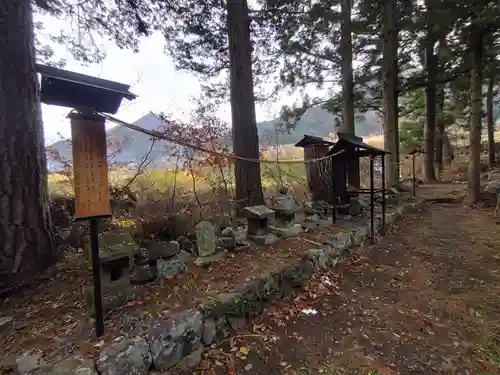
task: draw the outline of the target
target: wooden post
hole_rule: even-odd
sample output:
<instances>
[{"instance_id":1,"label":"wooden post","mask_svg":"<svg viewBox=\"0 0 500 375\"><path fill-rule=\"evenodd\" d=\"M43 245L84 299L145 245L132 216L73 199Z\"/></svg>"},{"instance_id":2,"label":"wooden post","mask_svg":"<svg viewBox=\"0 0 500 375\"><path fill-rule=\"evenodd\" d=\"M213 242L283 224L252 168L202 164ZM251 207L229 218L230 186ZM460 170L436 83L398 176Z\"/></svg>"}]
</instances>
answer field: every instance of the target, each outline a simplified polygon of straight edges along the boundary
<instances>
[{"instance_id":1,"label":"wooden post","mask_svg":"<svg viewBox=\"0 0 500 375\"><path fill-rule=\"evenodd\" d=\"M386 216L385 218L386 212L386 207L385 192L386 188L385 183L385 155L381 155L381 160L382 178L381 182L382 186L381 185L382 195L382 234L385 235L386 229Z\"/></svg>"},{"instance_id":2,"label":"wooden post","mask_svg":"<svg viewBox=\"0 0 500 375\"><path fill-rule=\"evenodd\" d=\"M416 166L415 164L416 160L416 155L414 152L412 155L412 196L415 197L416 195Z\"/></svg>"},{"instance_id":3,"label":"wooden post","mask_svg":"<svg viewBox=\"0 0 500 375\"><path fill-rule=\"evenodd\" d=\"M374 187L375 189L374 182L374 160L373 156L370 155L370 225L370 240L371 244L374 244L375 239L374 220Z\"/></svg>"},{"instance_id":4,"label":"wooden post","mask_svg":"<svg viewBox=\"0 0 500 375\"><path fill-rule=\"evenodd\" d=\"M86 113L74 113L70 115L71 121L75 202L75 216L77 220L90 220L90 240L92 260L96 333L98 338L104 334L104 318L100 258L99 254L98 219L111 216L111 211L109 195L105 121L104 117Z\"/></svg>"}]
</instances>

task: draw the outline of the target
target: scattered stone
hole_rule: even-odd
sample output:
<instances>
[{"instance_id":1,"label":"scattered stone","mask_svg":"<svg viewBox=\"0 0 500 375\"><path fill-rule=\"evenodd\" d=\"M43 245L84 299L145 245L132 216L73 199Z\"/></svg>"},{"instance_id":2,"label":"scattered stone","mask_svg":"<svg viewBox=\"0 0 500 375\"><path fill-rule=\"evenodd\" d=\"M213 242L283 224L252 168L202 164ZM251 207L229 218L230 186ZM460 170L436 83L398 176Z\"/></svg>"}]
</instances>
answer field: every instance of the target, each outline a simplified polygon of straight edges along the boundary
<instances>
[{"instance_id":1,"label":"scattered stone","mask_svg":"<svg viewBox=\"0 0 500 375\"><path fill-rule=\"evenodd\" d=\"M322 249L309 249L307 252L307 257L313 262L314 266L315 269L326 270L327 268L327 264L328 258L324 250Z\"/></svg>"},{"instance_id":2,"label":"scattered stone","mask_svg":"<svg viewBox=\"0 0 500 375\"><path fill-rule=\"evenodd\" d=\"M12 317L0 317L0 328L12 322L15 319Z\"/></svg>"},{"instance_id":3,"label":"scattered stone","mask_svg":"<svg viewBox=\"0 0 500 375\"><path fill-rule=\"evenodd\" d=\"M217 331L216 330L216 325L214 320L212 319L206 319L204 323L202 334L202 340L205 345L209 345L213 343L215 339Z\"/></svg>"},{"instance_id":4,"label":"scattered stone","mask_svg":"<svg viewBox=\"0 0 500 375\"><path fill-rule=\"evenodd\" d=\"M175 276L181 273L186 269L186 265L182 262L176 259L157 259L157 268L158 276L163 278L167 278Z\"/></svg>"},{"instance_id":5,"label":"scattered stone","mask_svg":"<svg viewBox=\"0 0 500 375\"><path fill-rule=\"evenodd\" d=\"M187 372L195 370L198 366L202 359L203 351L203 347L200 347L192 352L192 353L183 358L182 359L176 366L180 369L179 370Z\"/></svg>"},{"instance_id":6,"label":"scattered stone","mask_svg":"<svg viewBox=\"0 0 500 375\"><path fill-rule=\"evenodd\" d=\"M13 355L6 355L8 356L4 356L0 357L0 374L12 375L16 375L20 372L18 372L17 360L15 356Z\"/></svg>"},{"instance_id":7,"label":"scattered stone","mask_svg":"<svg viewBox=\"0 0 500 375\"><path fill-rule=\"evenodd\" d=\"M152 362L152 357L147 343L143 338L135 337L135 338L124 340L110 345L104 348L100 353L96 363L97 368L101 375L120 375L124 374L137 375L147 375Z\"/></svg>"},{"instance_id":8,"label":"scattered stone","mask_svg":"<svg viewBox=\"0 0 500 375\"><path fill-rule=\"evenodd\" d=\"M312 215L306 216L304 217L304 221L317 222L318 222L322 219L321 218L318 214L314 214Z\"/></svg>"},{"instance_id":9,"label":"scattered stone","mask_svg":"<svg viewBox=\"0 0 500 375\"><path fill-rule=\"evenodd\" d=\"M248 363L244 368L244 370L248 372L252 370L253 368L253 367L252 363Z\"/></svg>"},{"instance_id":10,"label":"scattered stone","mask_svg":"<svg viewBox=\"0 0 500 375\"><path fill-rule=\"evenodd\" d=\"M231 329L228 322L226 318L222 317L217 320L215 324L216 324L216 335L217 339L224 339L228 338L231 334Z\"/></svg>"},{"instance_id":11,"label":"scattered stone","mask_svg":"<svg viewBox=\"0 0 500 375\"><path fill-rule=\"evenodd\" d=\"M177 259L187 265L192 258L192 254L186 251L182 251L176 256L176 260Z\"/></svg>"},{"instance_id":12,"label":"scattered stone","mask_svg":"<svg viewBox=\"0 0 500 375\"><path fill-rule=\"evenodd\" d=\"M273 228L274 233L279 237L284 238L295 236L299 234L303 231L302 226L299 224L294 224L294 225L287 227L277 227Z\"/></svg>"},{"instance_id":13,"label":"scattered stone","mask_svg":"<svg viewBox=\"0 0 500 375\"><path fill-rule=\"evenodd\" d=\"M134 274L131 278L131 283L134 285L140 285L145 284L151 282L155 280L157 276L157 270L155 270L148 264L146 265L137 267Z\"/></svg>"},{"instance_id":14,"label":"scattered stone","mask_svg":"<svg viewBox=\"0 0 500 375\"><path fill-rule=\"evenodd\" d=\"M249 241L245 240L240 240L242 241L237 241L235 249L233 249L233 252L241 252L250 250L251 246Z\"/></svg>"},{"instance_id":15,"label":"scattered stone","mask_svg":"<svg viewBox=\"0 0 500 375\"><path fill-rule=\"evenodd\" d=\"M199 348L201 344L201 338L203 326L202 315L199 311L187 311L189 312L179 314L166 321L160 322L150 330L148 337L148 343L151 351L154 367L158 370L167 370L179 363L186 353L190 353Z\"/></svg>"},{"instance_id":16,"label":"scattered stone","mask_svg":"<svg viewBox=\"0 0 500 375\"><path fill-rule=\"evenodd\" d=\"M150 261L148 255L148 251L143 248L139 248L134 254L135 272L131 279L132 284L136 284L138 285L147 283L152 281L157 277L156 267L153 269L150 264Z\"/></svg>"},{"instance_id":17,"label":"scattered stone","mask_svg":"<svg viewBox=\"0 0 500 375\"><path fill-rule=\"evenodd\" d=\"M231 328L235 331L239 331L245 328L246 324L246 319L243 317L232 316L228 316L227 319L228 322Z\"/></svg>"},{"instance_id":18,"label":"scattered stone","mask_svg":"<svg viewBox=\"0 0 500 375\"><path fill-rule=\"evenodd\" d=\"M228 226L222 230L221 235L223 237L231 238L235 238L235 234L233 229L232 228Z\"/></svg>"},{"instance_id":19,"label":"scattered stone","mask_svg":"<svg viewBox=\"0 0 500 375\"><path fill-rule=\"evenodd\" d=\"M333 206L330 204L324 201L313 201L312 204L312 208L316 209L320 211L324 214L325 214L333 209Z\"/></svg>"},{"instance_id":20,"label":"scattered stone","mask_svg":"<svg viewBox=\"0 0 500 375\"><path fill-rule=\"evenodd\" d=\"M193 242L196 242L196 230L192 230L194 231L190 231L187 235L187 239L188 239Z\"/></svg>"},{"instance_id":21,"label":"scattered stone","mask_svg":"<svg viewBox=\"0 0 500 375\"><path fill-rule=\"evenodd\" d=\"M196 227L196 241L198 252L198 257L204 257L209 256L215 253L216 245L216 239L214 227L211 223L207 222L200 222Z\"/></svg>"},{"instance_id":22,"label":"scattered stone","mask_svg":"<svg viewBox=\"0 0 500 375\"><path fill-rule=\"evenodd\" d=\"M230 251L234 249L236 246L236 242L234 238L226 237L221 237L219 240L220 246L225 249Z\"/></svg>"},{"instance_id":23,"label":"scattered stone","mask_svg":"<svg viewBox=\"0 0 500 375\"><path fill-rule=\"evenodd\" d=\"M342 251L350 247L351 245L351 234L348 232L340 232L333 235L327 240L326 241L327 244L332 246L335 249Z\"/></svg>"},{"instance_id":24,"label":"scattered stone","mask_svg":"<svg viewBox=\"0 0 500 375\"><path fill-rule=\"evenodd\" d=\"M24 353L16 359L16 362L18 374L22 375L29 374L43 365L42 352L38 350L34 349Z\"/></svg>"},{"instance_id":25,"label":"scattered stone","mask_svg":"<svg viewBox=\"0 0 500 375\"><path fill-rule=\"evenodd\" d=\"M356 197L352 197L354 198L350 198L349 206L350 204L349 210L349 214L353 216L356 216L362 213L364 207L363 206L360 202L360 199Z\"/></svg>"},{"instance_id":26,"label":"scattered stone","mask_svg":"<svg viewBox=\"0 0 500 375\"><path fill-rule=\"evenodd\" d=\"M183 272L186 268L186 266L189 261L191 257L191 254L185 251L180 251L177 255L168 259L158 259L156 265L158 276L161 277L166 278L175 276Z\"/></svg>"},{"instance_id":27,"label":"scattered stone","mask_svg":"<svg viewBox=\"0 0 500 375\"><path fill-rule=\"evenodd\" d=\"M255 236L251 235L248 235L248 239L254 242L258 245L272 245L278 242L279 238L273 233L269 233L266 235L260 235Z\"/></svg>"},{"instance_id":28,"label":"scattered stone","mask_svg":"<svg viewBox=\"0 0 500 375\"><path fill-rule=\"evenodd\" d=\"M303 209L304 213L306 216L317 215L323 216L324 213L323 210L321 210L315 207L313 202L308 201L304 203Z\"/></svg>"},{"instance_id":29,"label":"scattered stone","mask_svg":"<svg viewBox=\"0 0 500 375\"><path fill-rule=\"evenodd\" d=\"M128 278L124 280L106 285L103 284L103 304L104 312L108 313L117 308L127 303L136 299L138 290L137 287L131 284ZM93 286L83 288L87 305L92 312L94 311L94 293Z\"/></svg>"},{"instance_id":30,"label":"scattered stone","mask_svg":"<svg viewBox=\"0 0 500 375\"><path fill-rule=\"evenodd\" d=\"M223 230L231 225L230 220L230 218L225 215L219 215L215 218L214 223L215 223L214 228L215 231L217 236L220 236Z\"/></svg>"},{"instance_id":31,"label":"scattered stone","mask_svg":"<svg viewBox=\"0 0 500 375\"><path fill-rule=\"evenodd\" d=\"M148 264L149 260L149 254L147 249L143 248L140 248L136 250L133 255L134 263L137 266Z\"/></svg>"},{"instance_id":32,"label":"scattered stone","mask_svg":"<svg viewBox=\"0 0 500 375\"><path fill-rule=\"evenodd\" d=\"M234 232L232 228L230 227L226 227L221 233L221 238L219 239L220 245L223 248L229 250L233 250L236 246L236 237Z\"/></svg>"},{"instance_id":33,"label":"scattered stone","mask_svg":"<svg viewBox=\"0 0 500 375\"><path fill-rule=\"evenodd\" d=\"M159 259L167 259L172 257L179 253L180 249L180 244L176 241L159 241L152 244L148 250L149 258L150 261L155 262Z\"/></svg>"},{"instance_id":34,"label":"scattered stone","mask_svg":"<svg viewBox=\"0 0 500 375\"><path fill-rule=\"evenodd\" d=\"M172 254L173 253L175 255L179 253L181 251L179 242L174 240L168 242L168 248Z\"/></svg>"},{"instance_id":35,"label":"scattered stone","mask_svg":"<svg viewBox=\"0 0 500 375\"><path fill-rule=\"evenodd\" d=\"M181 250L193 253L193 242L186 237L182 236L178 238L177 241L179 243L180 247Z\"/></svg>"},{"instance_id":36,"label":"scattered stone","mask_svg":"<svg viewBox=\"0 0 500 375\"><path fill-rule=\"evenodd\" d=\"M363 209L369 209L370 205L370 196L368 195L359 196L357 200L358 202L362 208Z\"/></svg>"},{"instance_id":37,"label":"scattered stone","mask_svg":"<svg viewBox=\"0 0 500 375\"><path fill-rule=\"evenodd\" d=\"M158 259L157 264L157 268L158 276L163 278L167 278L175 276L181 273L186 269L186 265L182 262L176 259L171 260L167 259Z\"/></svg>"},{"instance_id":38,"label":"scattered stone","mask_svg":"<svg viewBox=\"0 0 500 375\"><path fill-rule=\"evenodd\" d=\"M31 375L98 375L98 372L96 371L94 361L90 359L80 358L71 358L62 361L62 362L52 365L45 365L34 371L29 374Z\"/></svg>"},{"instance_id":39,"label":"scattered stone","mask_svg":"<svg viewBox=\"0 0 500 375\"><path fill-rule=\"evenodd\" d=\"M221 251L217 253L210 256L202 257L200 257L195 260L195 264L199 267L206 267L227 257L227 252L225 251Z\"/></svg>"}]
</instances>

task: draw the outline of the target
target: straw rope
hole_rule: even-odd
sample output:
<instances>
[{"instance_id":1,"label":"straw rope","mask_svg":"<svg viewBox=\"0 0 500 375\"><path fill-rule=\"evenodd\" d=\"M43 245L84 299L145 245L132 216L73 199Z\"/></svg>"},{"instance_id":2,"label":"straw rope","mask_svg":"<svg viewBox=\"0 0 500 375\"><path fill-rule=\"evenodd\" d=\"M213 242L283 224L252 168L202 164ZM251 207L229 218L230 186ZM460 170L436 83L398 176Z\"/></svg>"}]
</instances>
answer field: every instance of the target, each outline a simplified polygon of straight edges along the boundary
<instances>
[{"instance_id":1,"label":"straw rope","mask_svg":"<svg viewBox=\"0 0 500 375\"><path fill-rule=\"evenodd\" d=\"M222 158L265 164L310 164L323 161L331 158L334 155L324 156L324 157L307 160L281 160L259 159L255 159L213 151L200 146L194 145L181 140L170 137L164 133L163 133L142 128L138 126L124 121L107 114L96 112L98 115L103 117L107 120L116 124L123 126L132 130L137 131L155 138L171 142L181 146L190 148Z\"/></svg>"}]
</instances>

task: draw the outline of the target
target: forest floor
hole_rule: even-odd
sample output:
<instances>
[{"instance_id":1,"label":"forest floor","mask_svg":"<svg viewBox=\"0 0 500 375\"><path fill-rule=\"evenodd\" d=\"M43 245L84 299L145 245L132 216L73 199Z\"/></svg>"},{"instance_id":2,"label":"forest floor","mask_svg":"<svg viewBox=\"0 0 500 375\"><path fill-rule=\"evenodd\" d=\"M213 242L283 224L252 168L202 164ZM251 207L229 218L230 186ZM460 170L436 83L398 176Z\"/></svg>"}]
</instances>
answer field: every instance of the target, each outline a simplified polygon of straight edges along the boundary
<instances>
[{"instance_id":1,"label":"forest floor","mask_svg":"<svg viewBox=\"0 0 500 375\"><path fill-rule=\"evenodd\" d=\"M377 245L356 249L338 269L314 277L295 298L270 305L263 314L250 320L245 330L207 350L197 374L334 375L409 375L426 374L491 375L500 373L500 255L500 232L493 216L493 207L468 207L458 199L453 203L427 203L422 211L409 215L397 223ZM196 269L164 285L149 287L169 294L145 293L106 321L107 333L103 341L92 339L92 323L81 297L81 286L89 283L90 269L81 262L81 252L72 253L46 282L3 301L0 307L0 316L10 316L14 321L0 328L0 352L10 353L25 349L37 348L50 361L77 353L92 356L109 340L138 324L134 317L139 313L142 321L155 318L160 309L164 314L183 306L195 304L200 296L229 290L237 283L252 277L264 268L280 266L296 259L308 245L308 241L320 241L325 232L305 234L305 242L299 238L286 240L271 255L264 249L232 258L200 274ZM455 182L462 179L461 173L452 170L445 179L456 183L423 185L418 188L417 198L462 198L467 184ZM81 267L68 267L76 261Z\"/></svg>"},{"instance_id":2,"label":"forest floor","mask_svg":"<svg viewBox=\"0 0 500 375\"><path fill-rule=\"evenodd\" d=\"M78 353L86 357L95 356L102 346L121 336L134 332L138 334L148 331L149 327L160 319L166 319L174 313L192 308L219 295L233 291L247 282L260 276L299 262L305 252L315 244L321 244L333 233L347 229L339 222L328 227L308 232L282 240L271 246L252 246L248 249L232 253L207 267L199 267L194 264L194 256L183 273L169 279L159 279L149 284L138 286L136 299L110 313L105 319L105 334L99 339L95 338L94 321L83 297L83 286L92 285L92 274L90 264L86 259L82 249L73 249L66 252L62 260L49 270L39 284L27 287L0 302L0 321L5 318L10 321L0 325L0 353L8 354L19 353L30 350L35 350L41 354L46 362L55 362ZM352 225L362 225L368 221L368 214L364 213L348 222Z\"/></svg>"},{"instance_id":3,"label":"forest floor","mask_svg":"<svg viewBox=\"0 0 500 375\"><path fill-rule=\"evenodd\" d=\"M405 217L377 245L354 250L352 255L336 270L314 278L293 300L283 301L272 306L248 324L245 331L207 353L200 374L308 375L315 374L338 375L430 375L434 374L481 375L500 374L500 232L491 208L471 207L458 203L426 204L423 210ZM441 185L440 194L449 192L457 186ZM431 190L421 191L431 197Z\"/></svg>"}]
</instances>

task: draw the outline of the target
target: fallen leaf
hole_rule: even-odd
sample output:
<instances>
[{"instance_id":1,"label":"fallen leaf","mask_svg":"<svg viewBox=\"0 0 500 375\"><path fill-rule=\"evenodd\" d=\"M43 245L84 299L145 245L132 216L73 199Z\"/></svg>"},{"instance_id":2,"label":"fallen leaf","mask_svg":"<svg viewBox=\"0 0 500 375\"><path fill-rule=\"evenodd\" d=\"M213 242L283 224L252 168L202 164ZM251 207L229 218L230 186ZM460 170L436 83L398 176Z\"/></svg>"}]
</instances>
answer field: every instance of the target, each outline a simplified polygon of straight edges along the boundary
<instances>
[{"instance_id":1,"label":"fallen leaf","mask_svg":"<svg viewBox=\"0 0 500 375\"><path fill-rule=\"evenodd\" d=\"M244 346L243 346L239 348L239 352L245 355L248 355L249 351L250 351L248 347Z\"/></svg>"}]
</instances>

